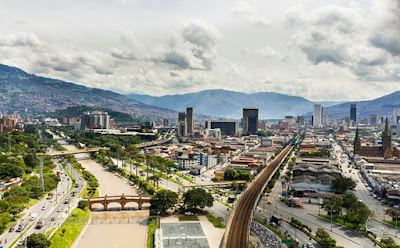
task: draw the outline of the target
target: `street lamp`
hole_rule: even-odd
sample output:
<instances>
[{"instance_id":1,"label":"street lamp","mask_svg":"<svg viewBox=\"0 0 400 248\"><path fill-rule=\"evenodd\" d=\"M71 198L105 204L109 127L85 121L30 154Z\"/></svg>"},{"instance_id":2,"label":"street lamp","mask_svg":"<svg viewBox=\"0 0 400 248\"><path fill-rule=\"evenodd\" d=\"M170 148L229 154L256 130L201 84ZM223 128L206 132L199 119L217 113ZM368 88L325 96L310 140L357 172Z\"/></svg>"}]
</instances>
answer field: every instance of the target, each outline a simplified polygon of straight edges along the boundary
<instances>
[{"instance_id":1,"label":"street lamp","mask_svg":"<svg viewBox=\"0 0 400 248\"><path fill-rule=\"evenodd\" d=\"M333 214L332 209L335 205L336 207L336 204L331 204L333 205L328 205L326 206L330 208L331 222L331 230L332 232L333 224Z\"/></svg>"}]
</instances>

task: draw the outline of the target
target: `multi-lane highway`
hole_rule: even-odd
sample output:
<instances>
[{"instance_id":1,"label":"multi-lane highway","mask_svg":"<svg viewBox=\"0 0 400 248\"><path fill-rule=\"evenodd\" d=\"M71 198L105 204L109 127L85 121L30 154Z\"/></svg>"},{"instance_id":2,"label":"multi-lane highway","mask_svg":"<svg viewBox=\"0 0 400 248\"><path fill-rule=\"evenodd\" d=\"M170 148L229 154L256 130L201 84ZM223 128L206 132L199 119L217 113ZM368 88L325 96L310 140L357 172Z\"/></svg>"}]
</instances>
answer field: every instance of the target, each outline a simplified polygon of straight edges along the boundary
<instances>
[{"instance_id":1,"label":"multi-lane highway","mask_svg":"<svg viewBox=\"0 0 400 248\"><path fill-rule=\"evenodd\" d=\"M4 247L11 247L11 245L16 239L20 240L14 245L17 245L28 236L33 233L46 233L61 224L66 218L68 216L67 211L69 206L71 211L74 207L70 205L76 205L76 200L73 199L78 197L80 192L82 191L86 184L84 180L80 177L78 173L69 166L66 167L78 185L80 186L71 190L77 192L77 196L72 197L69 191L72 185L72 180L60 164L56 161L54 161L55 166L54 170L55 174L57 170L60 171L60 182L56 189L52 192L54 195L52 199L48 199L45 197L33 206L27 208L22 212L23 216L14 226L14 231L10 232L5 232L0 238ZM36 229L37 221L42 221L44 226L40 229ZM69 204L64 204L66 198L72 200ZM21 225L23 229L17 232L18 228Z\"/></svg>"},{"instance_id":2,"label":"multi-lane highway","mask_svg":"<svg viewBox=\"0 0 400 248\"><path fill-rule=\"evenodd\" d=\"M276 170L290 151L291 151L293 145L289 145L271 162L267 166L256 178L249 186L242 195L232 213L229 220L228 224L226 228L225 235L223 242L223 248L233 248L235 247L242 248L248 247L249 227L253 211L255 208L258 200L266 185Z\"/></svg>"}]
</instances>

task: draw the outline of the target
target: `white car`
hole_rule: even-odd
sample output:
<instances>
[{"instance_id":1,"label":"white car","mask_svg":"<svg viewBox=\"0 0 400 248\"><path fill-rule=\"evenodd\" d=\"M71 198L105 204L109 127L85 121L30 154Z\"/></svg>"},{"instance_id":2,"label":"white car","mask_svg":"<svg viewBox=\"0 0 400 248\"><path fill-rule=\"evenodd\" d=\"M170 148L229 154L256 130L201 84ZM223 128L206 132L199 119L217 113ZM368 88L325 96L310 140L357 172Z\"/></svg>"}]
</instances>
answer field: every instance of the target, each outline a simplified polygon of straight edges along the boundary
<instances>
[{"instance_id":1,"label":"white car","mask_svg":"<svg viewBox=\"0 0 400 248\"><path fill-rule=\"evenodd\" d=\"M61 212L61 209L59 208L58 207L57 212Z\"/></svg>"}]
</instances>

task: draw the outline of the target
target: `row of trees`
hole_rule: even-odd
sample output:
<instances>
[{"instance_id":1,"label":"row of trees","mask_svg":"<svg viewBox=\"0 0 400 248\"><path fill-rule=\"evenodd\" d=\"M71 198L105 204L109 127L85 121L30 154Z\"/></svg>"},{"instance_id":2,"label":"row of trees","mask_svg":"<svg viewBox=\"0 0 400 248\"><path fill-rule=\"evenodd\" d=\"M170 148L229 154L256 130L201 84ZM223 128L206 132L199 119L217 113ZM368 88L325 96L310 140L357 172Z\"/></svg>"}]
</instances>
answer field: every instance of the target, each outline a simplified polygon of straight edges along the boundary
<instances>
[{"instance_id":1,"label":"row of trees","mask_svg":"<svg viewBox=\"0 0 400 248\"><path fill-rule=\"evenodd\" d=\"M343 199L338 197L330 197L324 200L322 207L325 210L331 215L331 214L335 216L335 218L339 218L348 223L352 224L353 228L357 230L362 229L366 221L371 214L372 213L364 203L358 201L356 196L353 193L343 194ZM343 208L347 209L346 213L343 216Z\"/></svg>"},{"instance_id":2,"label":"row of trees","mask_svg":"<svg viewBox=\"0 0 400 248\"><path fill-rule=\"evenodd\" d=\"M36 175L29 175L33 171L38 172L39 160L35 154L27 154L22 157L7 157L3 155L0 155L0 179L5 180L18 177L22 178L22 184L14 186L9 190L5 192L0 202L0 220L0 232L3 232L9 222L15 220L18 215L28 204L31 199L38 199L43 196L45 192L55 189L60 179L53 171L54 166L50 157L44 157L43 177L44 181L44 192L39 183L39 177Z\"/></svg>"},{"instance_id":3,"label":"row of trees","mask_svg":"<svg viewBox=\"0 0 400 248\"><path fill-rule=\"evenodd\" d=\"M203 209L206 207L212 207L214 199L213 199L212 195L201 188L195 188L189 190L183 194L184 209L194 209L198 208ZM150 198L151 207L152 211L156 212L165 213L169 209L175 206L178 202L178 193L168 190L160 190Z\"/></svg>"},{"instance_id":4,"label":"row of trees","mask_svg":"<svg viewBox=\"0 0 400 248\"><path fill-rule=\"evenodd\" d=\"M88 171L76 160L75 156L71 155L65 155L66 159L71 166L76 170L80 171L84 179L86 180L87 184L87 195L85 196L89 196L91 197L95 195L98 187L99 187L99 183L97 179L93 174Z\"/></svg>"}]
</instances>

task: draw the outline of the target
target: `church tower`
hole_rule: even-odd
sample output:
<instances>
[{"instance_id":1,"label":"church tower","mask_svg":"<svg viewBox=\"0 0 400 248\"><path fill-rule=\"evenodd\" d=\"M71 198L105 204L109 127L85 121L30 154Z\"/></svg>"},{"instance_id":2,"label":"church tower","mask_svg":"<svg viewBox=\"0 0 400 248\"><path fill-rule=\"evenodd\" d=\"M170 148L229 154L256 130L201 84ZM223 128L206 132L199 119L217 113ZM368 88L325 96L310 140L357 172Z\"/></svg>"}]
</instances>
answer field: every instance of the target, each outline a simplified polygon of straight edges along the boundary
<instances>
[{"instance_id":1,"label":"church tower","mask_svg":"<svg viewBox=\"0 0 400 248\"><path fill-rule=\"evenodd\" d=\"M360 155L361 151L361 143L359 135L359 130L357 125L356 131L356 135L354 140L353 153L354 154L353 158L357 157L355 156L357 155L355 154Z\"/></svg>"},{"instance_id":2,"label":"church tower","mask_svg":"<svg viewBox=\"0 0 400 248\"><path fill-rule=\"evenodd\" d=\"M388 121L387 117L386 119L385 128L382 134L382 145L383 157L386 158L392 158L393 156L393 151L391 145L391 134L389 128Z\"/></svg>"}]
</instances>

